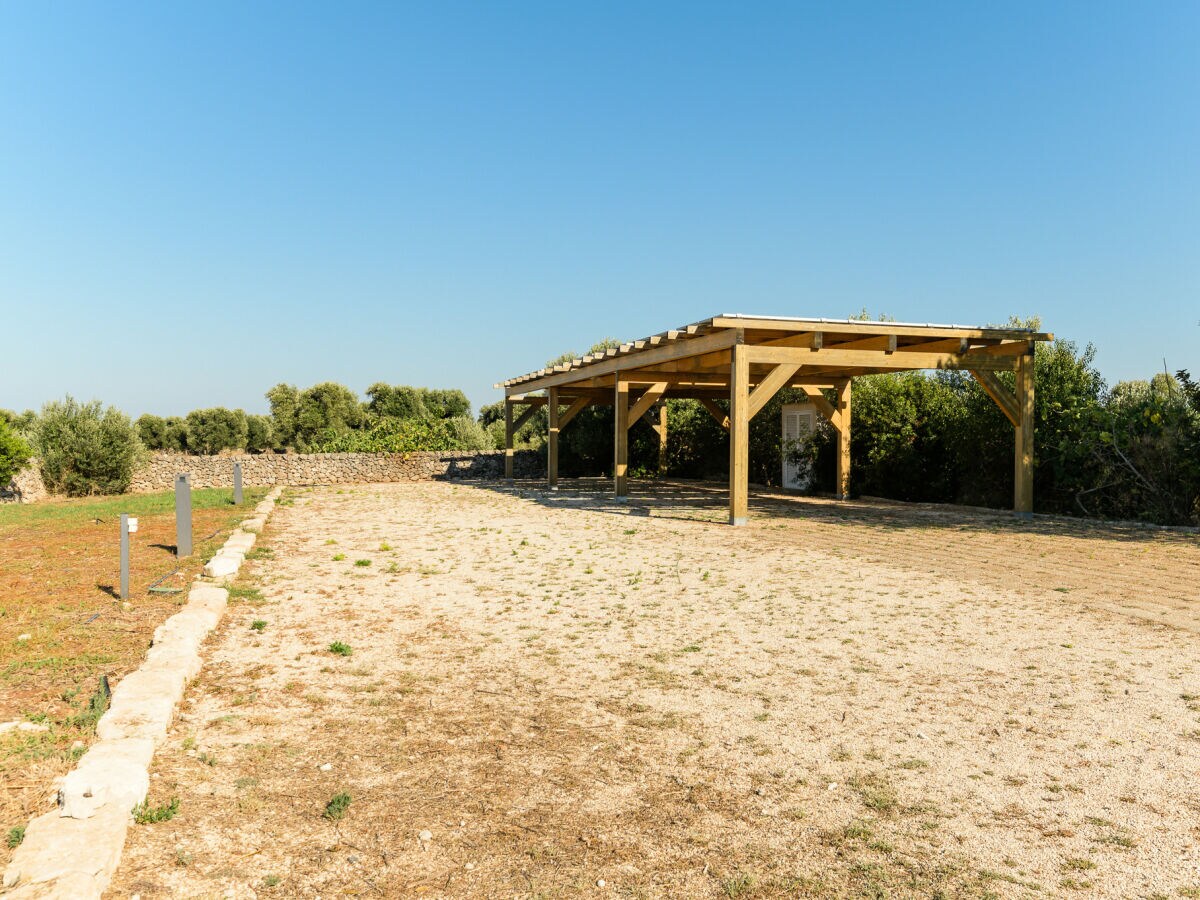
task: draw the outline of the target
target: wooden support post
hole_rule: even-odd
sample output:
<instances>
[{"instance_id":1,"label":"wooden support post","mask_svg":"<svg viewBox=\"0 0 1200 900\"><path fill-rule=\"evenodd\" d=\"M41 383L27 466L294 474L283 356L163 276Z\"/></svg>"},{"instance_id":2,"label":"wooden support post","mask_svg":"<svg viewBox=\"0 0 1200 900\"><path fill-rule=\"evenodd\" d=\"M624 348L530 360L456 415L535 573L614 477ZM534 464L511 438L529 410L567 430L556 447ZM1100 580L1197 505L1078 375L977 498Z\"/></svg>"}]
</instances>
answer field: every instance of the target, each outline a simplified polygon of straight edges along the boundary
<instances>
[{"instance_id":1,"label":"wooden support post","mask_svg":"<svg viewBox=\"0 0 1200 900\"><path fill-rule=\"evenodd\" d=\"M618 372L614 390L615 407L614 418L614 470L615 494L618 499L624 499L628 496L627 475L628 435L629 425L629 382L622 380Z\"/></svg>"},{"instance_id":2,"label":"wooden support post","mask_svg":"<svg viewBox=\"0 0 1200 900\"><path fill-rule=\"evenodd\" d=\"M514 438L515 432L513 418L513 401L507 398L504 403L505 425L505 477L508 481L513 479L514 457Z\"/></svg>"},{"instance_id":3,"label":"wooden support post","mask_svg":"<svg viewBox=\"0 0 1200 900\"><path fill-rule=\"evenodd\" d=\"M837 442L838 446L835 489L840 500L849 499L850 493L851 402L851 380L847 379L836 385L837 395Z\"/></svg>"},{"instance_id":4,"label":"wooden support post","mask_svg":"<svg viewBox=\"0 0 1200 900\"><path fill-rule=\"evenodd\" d=\"M1034 355L1028 354L1019 357L1016 372L1016 398L1019 417L1015 435L1014 474L1014 511L1018 516L1027 517L1032 516L1033 508L1034 435L1034 408L1035 392Z\"/></svg>"},{"instance_id":5,"label":"wooden support post","mask_svg":"<svg viewBox=\"0 0 1200 900\"><path fill-rule=\"evenodd\" d=\"M557 490L558 478L558 459L560 426L559 421L558 387L550 387L548 391L548 428L547 471L548 485L551 490Z\"/></svg>"},{"instance_id":6,"label":"wooden support post","mask_svg":"<svg viewBox=\"0 0 1200 900\"><path fill-rule=\"evenodd\" d=\"M730 414L729 523L735 526L747 525L748 520L748 465L749 397L749 355L739 333L739 342L732 347L730 387Z\"/></svg>"},{"instance_id":7,"label":"wooden support post","mask_svg":"<svg viewBox=\"0 0 1200 900\"><path fill-rule=\"evenodd\" d=\"M667 472L668 415L666 401L659 403L658 424L656 429L659 441L658 449L657 470L659 476L665 476Z\"/></svg>"}]
</instances>

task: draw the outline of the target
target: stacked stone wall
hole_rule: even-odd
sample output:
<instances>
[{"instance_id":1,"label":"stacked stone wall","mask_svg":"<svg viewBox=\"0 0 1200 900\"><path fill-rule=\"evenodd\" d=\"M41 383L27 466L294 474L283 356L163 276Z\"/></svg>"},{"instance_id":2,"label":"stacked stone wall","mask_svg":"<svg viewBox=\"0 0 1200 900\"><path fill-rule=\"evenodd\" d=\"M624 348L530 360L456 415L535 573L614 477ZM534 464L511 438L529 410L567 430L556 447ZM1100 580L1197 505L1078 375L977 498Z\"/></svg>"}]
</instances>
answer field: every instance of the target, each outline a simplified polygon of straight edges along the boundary
<instances>
[{"instance_id":1,"label":"stacked stone wall","mask_svg":"<svg viewBox=\"0 0 1200 900\"><path fill-rule=\"evenodd\" d=\"M483 452L445 451L404 453L236 454L208 456L168 453L153 453L147 465L134 474L131 492L152 492L172 489L178 473L187 473L194 488L231 486L234 462L241 462L243 484L257 486L426 481L450 479L499 479L504 477L504 455L502 451ZM535 451L517 451L514 455L514 477L519 478L537 478L545 475L545 455Z\"/></svg>"},{"instance_id":2,"label":"stacked stone wall","mask_svg":"<svg viewBox=\"0 0 1200 900\"><path fill-rule=\"evenodd\" d=\"M18 473L8 485L0 485L0 503L9 502L28 503L45 499L50 495L43 482L37 460L36 459Z\"/></svg>"}]
</instances>

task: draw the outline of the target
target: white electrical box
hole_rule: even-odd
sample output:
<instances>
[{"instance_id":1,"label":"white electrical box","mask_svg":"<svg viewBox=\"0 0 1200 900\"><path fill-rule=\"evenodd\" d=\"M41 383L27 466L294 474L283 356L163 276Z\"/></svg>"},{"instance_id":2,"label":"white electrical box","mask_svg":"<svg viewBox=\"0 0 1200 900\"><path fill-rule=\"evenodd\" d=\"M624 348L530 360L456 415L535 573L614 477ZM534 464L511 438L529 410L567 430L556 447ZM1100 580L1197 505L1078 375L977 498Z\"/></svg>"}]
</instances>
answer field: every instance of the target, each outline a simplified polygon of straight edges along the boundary
<instances>
[{"instance_id":1,"label":"white electrical box","mask_svg":"<svg viewBox=\"0 0 1200 900\"><path fill-rule=\"evenodd\" d=\"M808 490L812 485L811 462L807 459L796 459L795 452L797 448L802 448L811 438L816 426L816 409L811 403L787 405L782 406L782 484L785 489L798 490Z\"/></svg>"},{"instance_id":2,"label":"white electrical box","mask_svg":"<svg viewBox=\"0 0 1200 900\"><path fill-rule=\"evenodd\" d=\"M138 531L138 519L134 517L131 517L127 519L128 531L130 533L134 533Z\"/></svg>"}]
</instances>

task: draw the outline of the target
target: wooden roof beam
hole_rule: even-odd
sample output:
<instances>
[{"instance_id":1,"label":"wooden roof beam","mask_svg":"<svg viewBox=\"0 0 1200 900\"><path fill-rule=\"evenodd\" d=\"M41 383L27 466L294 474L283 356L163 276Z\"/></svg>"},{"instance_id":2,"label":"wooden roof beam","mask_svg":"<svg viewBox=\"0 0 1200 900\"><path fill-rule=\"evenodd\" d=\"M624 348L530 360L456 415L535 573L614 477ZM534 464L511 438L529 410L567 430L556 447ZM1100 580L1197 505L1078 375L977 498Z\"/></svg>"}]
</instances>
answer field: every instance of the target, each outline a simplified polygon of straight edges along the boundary
<instances>
[{"instance_id":1,"label":"wooden roof beam","mask_svg":"<svg viewBox=\"0 0 1200 900\"><path fill-rule=\"evenodd\" d=\"M746 350L752 363L794 363L826 369L837 368L854 368L888 370L923 369L966 369L975 368L988 371L1013 370L1014 362L1009 358L970 353L966 354L917 352L887 354L876 351L830 349L812 350L784 347L769 347L749 345Z\"/></svg>"},{"instance_id":2,"label":"wooden roof beam","mask_svg":"<svg viewBox=\"0 0 1200 900\"><path fill-rule=\"evenodd\" d=\"M1022 329L961 327L957 326L929 326L911 323L852 321L831 321L777 318L766 318L722 316L712 318L711 324L715 328L794 332L823 331L827 333L860 334L882 334L895 333L902 336L920 337L991 338L998 339L1047 341L1055 339L1053 334L1032 332Z\"/></svg>"}]
</instances>

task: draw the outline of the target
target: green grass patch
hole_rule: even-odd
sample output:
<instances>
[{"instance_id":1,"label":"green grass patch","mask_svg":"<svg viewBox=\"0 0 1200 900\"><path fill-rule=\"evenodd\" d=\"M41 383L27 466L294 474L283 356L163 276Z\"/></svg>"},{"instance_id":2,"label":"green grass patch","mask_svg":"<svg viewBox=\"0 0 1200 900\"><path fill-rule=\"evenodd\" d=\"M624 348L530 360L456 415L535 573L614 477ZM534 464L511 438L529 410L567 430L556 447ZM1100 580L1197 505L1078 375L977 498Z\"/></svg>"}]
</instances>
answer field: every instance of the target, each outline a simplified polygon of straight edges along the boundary
<instances>
[{"instance_id":1,"label":"green grass patch","mask_svg":"<svg viewBox=\"0 0 1200 900\"><path fill-rule=\"evenodd\" d=\"M174 491L147 494L128 494L105 497L51 500L35 504L0 504L0 532L50 523L76 525L99 519L117 521L122 513L139 516L174 513ZM206 488L192 490L192 506L194 510L233 507L232 489ZM247 508L260 500L266 493L267 488L249 488L245 490Z\"/></svg>"},{"instance_id":2,"label":"green grass patch","mask_svg":"<svg viewBox=\"0 0 1200 900\"><path fill-rule=\"evenodd\" d=\"M262 594L259 588L247 585L234 585L227 588L230 601L241 602L253 605L265 603L265 599Z\"/></svg>"},{"instance_id":3,"label":"green grass patch","mask_svg":"<svg viewBox=\"0 0 1200 900\"><path fill-rule=\"evenodd\" d=\"M152 824L171 820L178 814L180 804L177 797L172 799L166 804L155 806L151 806L145 802L141 803L134 807L133 813L136 824Z\"/></svg>"},{"instance_id":4,"label":"green grass patch","mask_svg":"<svg viewBox=\"0 0 1200 900\"><path fill-rule=\"evenodd\" d=\"M13 849L17 847L23 842L25 834L26 826L20 825L9 829L6 838L6 844L8 848Z\"/></svg>"},{"instance_id":5,"label":"green grass patch","mask_svg":"<svg viewBox=\"0 0 1200 900\"><path fill-rule=\"evenodd\" d=\"M347 657L351 656L353 652L350 646L340 641L333 641L328 648L329 652L340 656Z\"/></svg>"},{"instance_id":6,"label":"green grass patch","mask_svg":"<svg viewBox=\"0 0 1200 900\"><path fill-rule=\"evenodd\" d=\"M339 821L345 816L351 803L352 799L350 794L344 792L334 795L326 805L322 815L325 818L332 821Z\"/></svg>"}]
</instances>

